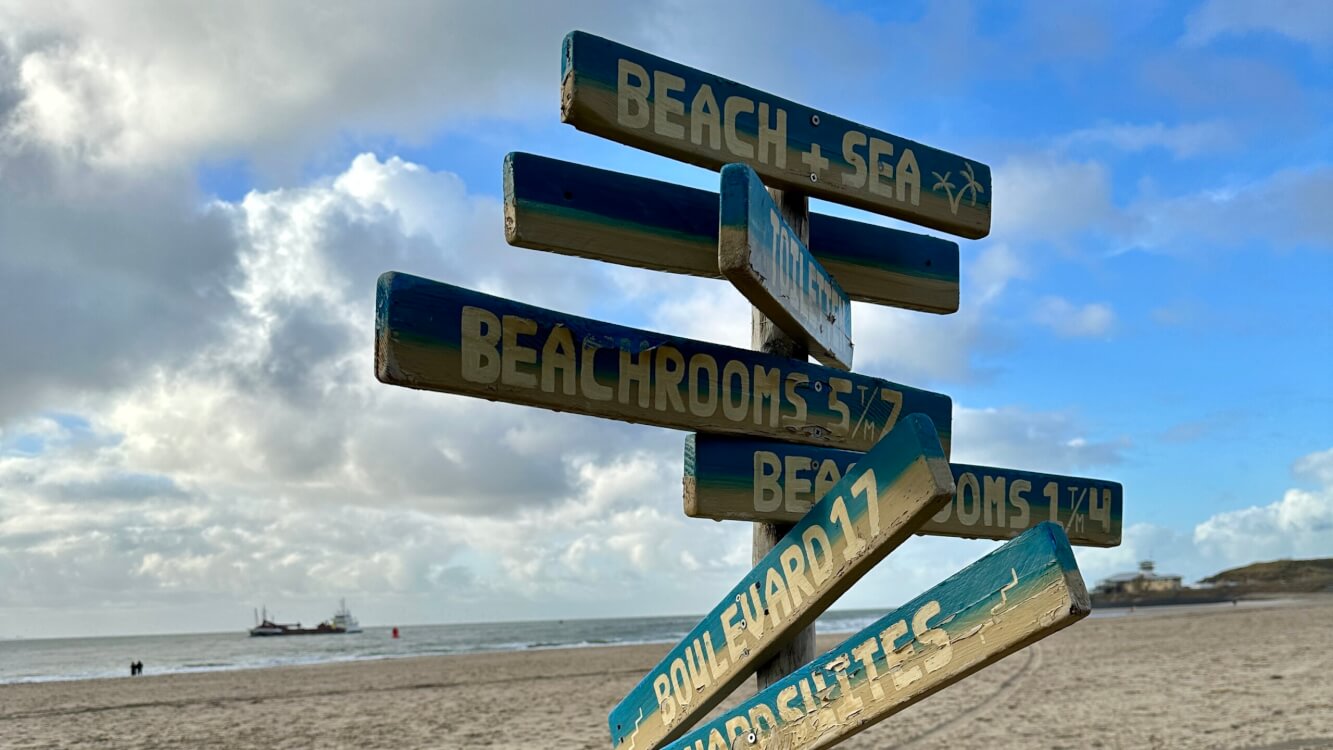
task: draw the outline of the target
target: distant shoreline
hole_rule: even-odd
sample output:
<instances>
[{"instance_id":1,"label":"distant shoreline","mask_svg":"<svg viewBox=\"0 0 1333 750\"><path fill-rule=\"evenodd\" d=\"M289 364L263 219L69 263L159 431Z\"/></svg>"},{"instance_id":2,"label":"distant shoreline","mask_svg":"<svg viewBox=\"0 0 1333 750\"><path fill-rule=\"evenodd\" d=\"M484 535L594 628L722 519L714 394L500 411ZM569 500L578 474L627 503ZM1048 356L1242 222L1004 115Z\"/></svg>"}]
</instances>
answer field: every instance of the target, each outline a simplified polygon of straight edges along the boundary
<instances>
[{"instance_id":1,"label":"distant shoreline","mask_svg":"<svg viewBox=\"0 0 1333 750\"><path fill-rule=\"evenodd\" d=\"M661 643L447 655L127 678L0 685L0 736L19 747L85 746L98 743L157 750L180 747L356 747L365 750L428 747L454 748L603 747L607 741L606 714L670 648ZM1178 750L1224 747L1333 747L1333 717L1326 700L1333 692L1333 651L1310 647L1333 637L1333 596L1321 595L1226 604L1152 608L1091 618L1013 655L840 745L840 750L874 750L890 745L932 750L959 747L1013 748L1089 746L1092 738L1116 737L1121 747L1169 747ZM747 680L723 705L731 705L752 693L754 680ZM1255 632L1270 634L1261 649L1250 647ZM821 636L820 651L836 644L838 635Z\"/></svg>"},{"instance_id":2,"label":"distant shoreline","mask_svg":"<svg viewBox=\"0 0 1333 750\"><path fill-rule=\"evenodd\" d=\"M127 670L118 669L102 674L54 674L15 679L0 678L0 687L57 683L67 685L77 683L129 679L139 680L177 676L220 674L240 672L266 672L291 668L334 667L377 662L460 657L484 657L490 655L536 653L559 651L581 652L588 649L656 647L676 642L680 636L611 642L609 643L587 642L557 644L535 643L492 648L466 648L450 651L406 651L398 653L327 655L267 663L210 664L195 663L184 667L163 669L148 657L143 658L149 667L142 676L131 678ZM1333 600L1333 594L1306 594L1242 599L1235 606L1228 602L1186 603L1144 607L1116 606L1094 607L1091 619L1117 619L1130 616L1144 617L1177 614L1202 614L1210 612L1297 605L1306 601ZM845 635L860 629L849 626L845 628L819 630L819 637ZM239 636L234 631L212 634L184 634L180 637L203 639L213 636L225 636L234 640ZM319 640L336 645L338 639L350 636L330 635ZM367 628L371 636L388 633L389 628ZM149 636L113 636L106 639L153 638ZM310 639L296 638L290 642L310 643ZM411 631L445 626L419 626ZM865 610L867 622L871 613L879 610ZM49 643L66 639L45 639ZM252 642L246 637L243 642Z\"/></svg>"},{"instance_id":3,"label":"distant shoreline","mask_svg":"<svg viewBox=\"0 0 1333 750\"><path fill-rule=\"evenodd\" d=\"M0 639L0 685L106 679L129 677L128 663L141 660L145 665L144 677L156 675L210 673L329 663L345 663L460 654L513 653L619 645L648 645L675 642L697 624L699 616L610 618L400 627L401 638L393 639L391 627L367 627L362 633L252 639L245 631L147 636L117 636L50 639ZM818 621L823 633L853 633L883 615L882 609L829 611Z\"/></svg>"}]
</instances>

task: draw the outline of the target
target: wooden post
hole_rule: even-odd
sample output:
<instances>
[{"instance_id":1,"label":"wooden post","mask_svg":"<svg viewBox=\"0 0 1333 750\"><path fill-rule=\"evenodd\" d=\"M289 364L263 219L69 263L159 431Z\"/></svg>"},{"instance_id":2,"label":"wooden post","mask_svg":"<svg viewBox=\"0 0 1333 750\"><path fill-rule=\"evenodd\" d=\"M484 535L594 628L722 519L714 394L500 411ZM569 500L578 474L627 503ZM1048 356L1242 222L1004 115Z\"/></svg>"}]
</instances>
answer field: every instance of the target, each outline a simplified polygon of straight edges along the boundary
<instances>
[{"instance_id":1,"label":"wooden post","mask_svg":"<svg viewBox=\"0 0 1333 750\"><path fill-rule=\"evenodd\" d=\"M807 628L797 634L768 662L757 669L756 674L757 688L761 691L814 659L816 625L812 622ZM783 332L757 308L752 308L752 348L767 353L806 361L809 357L806 347ZM808 199L805 194L773 188L768 189L782 217L808 246ZM754 523L752 542L752 565L757 564L791 528L793 523Z\"/></svg>"}]
</instances>

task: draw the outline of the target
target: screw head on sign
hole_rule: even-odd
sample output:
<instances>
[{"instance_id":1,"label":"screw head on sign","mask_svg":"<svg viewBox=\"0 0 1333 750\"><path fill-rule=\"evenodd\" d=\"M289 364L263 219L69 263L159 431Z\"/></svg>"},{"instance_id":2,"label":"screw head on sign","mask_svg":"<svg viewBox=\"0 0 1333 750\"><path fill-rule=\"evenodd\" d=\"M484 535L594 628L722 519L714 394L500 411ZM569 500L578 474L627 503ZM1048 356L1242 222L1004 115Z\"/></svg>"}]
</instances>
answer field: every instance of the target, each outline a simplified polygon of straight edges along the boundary
<instances>
[{"instance_id":1,"label":"screw head on sign","mask_svg":"<svg viewBox=\"0 0 1333 750\"><path fill-rule=\"evenodd\" d=\"M812 183L818 183L818 177L816 173L812 172L809 174L809 178Z\"/></svg>"},{"instance_id":2,"label":"screw head on sign","mask_svg":"<svg viewBox=\"0 0 1333 750\"><path fill-rule=\"evenodd\" d=\"M820 119L818 114L812 114L810 120L811 124L814 126L818 126L820 123Z\"/></svg>"}]
</instances>

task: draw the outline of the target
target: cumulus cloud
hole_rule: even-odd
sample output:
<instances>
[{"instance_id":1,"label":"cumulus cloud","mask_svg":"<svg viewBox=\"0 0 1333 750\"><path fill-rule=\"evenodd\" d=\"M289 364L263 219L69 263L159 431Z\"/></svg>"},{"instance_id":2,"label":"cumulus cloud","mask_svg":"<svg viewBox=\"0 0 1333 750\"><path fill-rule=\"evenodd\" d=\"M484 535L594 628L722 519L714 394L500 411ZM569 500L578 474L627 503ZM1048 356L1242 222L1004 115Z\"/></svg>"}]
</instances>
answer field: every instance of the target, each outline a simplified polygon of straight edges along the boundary
<instances>
[{"instance_id":1,"label":"cumulus cloud","mask_svg":"<svg viewBox=\"0 0 1333 750\"><path fill-rule=\"evenodd\" d=\"M991 242L973 259L967 265L964 273L967 286L971 294L968 301L981 306L997 300L1013 280L1030 278L1029 262L1008 243L1000 242Z\"/></svg>"},{"instance_id":2,"label":"cumulus cloud","mask_svg":"<svg viewBox=\"0 0 1333 750\"><path fill-rule=\"evenodd\" d=\"M326 602L337 594L431 594L458 605L478 593L453 560L459 537L446 518L402 509L302 505L271 496L253 496L187 480L179 483L163 475L139 474L130 477L134 486L125 492L124 473L131 461L114 435L98 434L93 441L78 428L65 428L40 456L0 457L0 592L7 604L0 626L11 632L33 632L22 624L23 613L37 610L126 609L192 605L200 608L190 627L236 627L233 622L214 618L239 603L321 597ZM80 632L77 623L56 619L45 633ZM179 613L168 628L183 626ZM63 491L77 481L78 493Z\"/></svg>"},{"instance_id":3,"label":"cumulus cloud","mask_svg":"<svg viewBox=\"0 0 1333 750\"><path fill-rule=\"evenodd\" d=\"M1325 556L1333 549L1333 448L1302 456L1292 466L1293 475L1315 487L1287 489L1279 500L1266 505L1249 507L1216 515L1194 528L1193 541L1200 553L1209 558L1226 561Z\"/></svg>"},{"instance_id":4,"label":"cumulus cloud","mask_svg":"<svg viewBox=\"0 0 1333 750\"><path fill-rule=\"evenodd\" d=\"M1016 280L1026 280L1031 276L1029 259L1006 242L989 241L980 246L977 256L962 263L960 285L961 305L957 312L947 315L924 315L918 312L853 302L853 338L858 347L855 351L855 369L862 372L884 373L889 379L912 385L940 382L963 382L984 380L995 374L998 358L1014 343L1015 336L1002 309L1005 293Z\"/></svg>"},{"instance_id":5,"label":"cumulus cloud","mask_svg":"<svg viewBox=\"0 0 1333 750\"><path fill-rule=\"evenodd\" d=\"M1065 148L1099 144L1105 144L1126 152L1135 153L1157 148L1169 151L1175 158L1189 158L1235 149L1240 143L1240 138L1231 125L1219 120L1169 125L1159 122L1149 124L1105 123L1094 127L1077 130L1062 137L1060 145Z\"/></svg>"},{"instance_id":6,"label":"cumulus cloud","mask_svg":"<svg viewBox=\"0 0 1333 750\"><path fill-rule=\"evenodd\" d=\"M1322 491L1288 490L1280 500L1265 506L1253 507L1217 515L1194 529L1194 541L1202 553L1210 557L1227 560L1268 559L1283 557L1309 557L1326 555L1333 546L1333 495L1327 486Z\"/></svg>"},{"instance_id":7,"label":"cumulus cloud","mask_svg":"<svg viewBox=\"0 0 1333 750\"><path fill-rule=\"evenodd\" d=\"M1159 133L1109 130L1075 131L1052 151L1012 156L995 167L995 193L1006 197L995 213L994 235L1017 247L1049 244L1071 255L1087 256L1084 245L1111 246L1112 253L1132 249L1185 254L1206 248L1212 253L1218 249L1273 245L1326 251L1333 247L1333 215L1322 209L1321 199L1333 190L1333 168L1319 164L1281 169L1239 181L1230 181L1207 188L1164 195L1151 179L1141 180L1131 198L1117 200L1112 196L1112 170L1101 161L1075 156L1077 145L1106 140L1128 150L1160 145L1183 154L1204 146L1179 130Z\"/></svg>"},{"instance_id":8,"label":"cumulus cloud","mask_svg":"<svg viewBox=\"0 0 1333 750\"><path fill-rule=\"evenodd\" d=\"M366 155L355 159L343 173L301 188L254 192L238 203L213 205L237 247L226 309L213 324L214 334L121 387L87 395L87 419L52 415L9 421L0 437L0 548L0 589L15 606L44 607L83 601L184 601L210 591L229 601L266 594L296 598L332 594L418 597L462 581L446 601L482 601L490 617L516 616L535 600L580 611L583 604L617 612L604 593L683 565L699 576L739 573L745 555L734 528L685 520L680 512L682 433L380 385L371 372L375 274L391 267L578 313L615 294L614 276L595 263L569 274L564 259L504 246L498 201L471 195L456 176ZM692 608L689 588L676 587L656 602L667 612ZM435 606L438 619L458 616Z\"/></svg>"},{"instance_id":9,"label":"cumulus cloud","mask_svg":"<svg viewBox=\"0 0 1333 750\"><path fill-rule=\"evenodd\" d=\"M498 201L472 194L457 177L397 159L362 155L342 172L301 187L252 192L239 202L211 204L234 246L234 260L225 290L230 303L207 336L174 361L87 400L87 419L50 415L10 422L0 437L0 567L4 594L25 612L96 601L154 607L215 597L221 602L199 618L264 597L298 602L339 595L410 603L441 620L456 617L446 606L467 604L476 618L519 616L540 605L562 613L613 614L645 605L607 597L607 591L656 590L652 608L659 613L697 611L699 586L728 587L749 566L749 527L686 519L681 512L682 433L385 386L374 380L371 366L374 278L383 269L395 268L576 313L592 313L624 295L662 329L742 345L749 342L747 305L727 284L685 278L644 285L638 273L503 246ZM958 427L961 443L998 450L991 458L1026 460L1005 445L1049 456L1056 449L1075 463L1094 454L1064 417L1007 415L1028 433L1024 442L983 414L971 421L965 409ZM980 274L992 300L1021 270L1004 248L992 251ZM907 369L933 355L905 347L894 354ZM905 313L902 319L950 319ZM938 578L921 562L920 576ZM977 319L957 318L966 331ZM892 349L873 341L869 351Z\"/></svg>"},{"instance_id":10,"label":"cumulus cloud","mask_svg":"<svg viewBox=\"0 0 1333 750\"><path fill-rule=\"evenodd\" d=\"M229 285L239 274L234 228L220 209L194 203L192 185L178 175L147 173L110 175L63 163L5 134L5 114L0 110L0 311L7 320L25 323L0 326L0 382L0 422L46 403L70 404L84 391L116 388L133 383L157 367L179 363L222 333L218 325L236 309Z\"/></svg>"},{"instance_id":11,"label":"cumulus cloud","mask_svg":"<svg viewBox=\"0 0 1333 750\"><path fill-rule=\"evenodd\" d=\"M1267 560L1326 557L1333 548L1333 449L1307 454L1294 463L1293 472L1298 478L1314 483L1314 488L1289 488L1275 501L1216 514L1196 524L1192 530L1179 531L1148 523L1137 523L1126 528L1122 545L1117 549L1077 549L1077 556L1089 581L1117 572L1131 570L1137 560L1156 559L1159 571L1181 573L1187 581L1203 578L1225 569Z\"/></svg>"},{"instance_id":12,"label":"cumulus cloud","mask_svg":"<svg viewBox=\"0 0 1333 750\"><path fill-rule=\"evenodd\" d=\"M1259 243L1277 243L1289 247L1304 247L1327 251L1333 248L1333 216L1323 209L1322 199L1333 192L1333 167L1315 166L1282 170L1251 182L1177 196L1161 196L1150 190L1139 197L1130 210L1141 219L1131 242L1138 246L1175 252L1188 252L1197 248L1239 247Z\"/></svg>"},{"instance_id":13,"label":"cumulus cloud","mask_svg":"<svg viewBox=\"0 0 1333 750\"><path fill-rule=\"evenodd\" d=\"M1124 220L1112 201L1110 172L1103 163L1093 160L1077 160L1053 153L1011 156L995 166L993 178L996 196L1003 196L1003 205L996 204L993 233L1007 241L1043 241L1063 245L1085 232L1108 233L1116 229Z\"/></svg>"},{"instance_id":14,"label":"cumulus cloud","mask_svg":"<svg viewBox=\"0 0 1333 750\"><path fill-rule=\"evenodd\" d=\"M1184 34L1181 41L1188 45L1202 45L1224 36L1263 32L1279 34L1317 49L1326 48L1333 44L1333 17L1326 3L1316 0L1285 0L1281 2L1258 4L1237 0L1207 0L1186 17Z\"/></svg>"},{"instance_id":15,"label":"cumulus cloud","mask_svg":"<svg viewBox=\"0 0 1333 750\"><path fill-rule=\"evenodd\" d=\"M28 138L109 165L157 164L243 153L280 161L294 141L298 167L311 151L349 131L421 138L440 129L484 118L526 117L558 111L557 74L559 35L581 20L612 35L634 32L647 18L647 9L615 2L586 2L575 12L556 4L497 3L475 4L343 4L336 7L291 3L243 2L223 8L203 2L167 3L135 0L113 3L92 2L4 3L0 18L14 45L24 97L15 126Z\"/></svg>"},{"instance_id":16,"label":"cumulus cloud","mask_svg":"<svg viewBox=\"0 0 1333 750\"><path fill-rule=\"evenodd\" d=\"M1326 487L1333 487L1333 448L1309 454L1297 460L1293 466L1293 474L1299 478L1318 483Z\"/></svg>"},{"instance_id":17,"label":"cumulus cloud","mask_svg":"<svg viewBox=\"0 0 1333 750\"><path fill-rule=\"evenodd\" d=\"M900 96L914 87L959 85L1006 48L978 38L970 9L934 5L919 20L889 23L802 6L726 5L733 21L763 10L795 19L774 36L730 36L726 20L685 36L675 22L704 7L689 1L653 8L593 2L576 9L512 4L309 7L283 3L174 3L0 2L0 312L24 324L0 328L0 601L0 629L80 621L80 611L139 630L147 613L172 617L167 628L231 628L257 599L327 603L339 595L372 599L378 619L407 615L408 621L697 611L749 567L749 527L684 519L680 512L681 433L384 386L371 376L374 277L386 269L407 271L542 306L740 346L749 345L748 304L726 283L616 268L504 246L500 205L454 175L390 156L360 155L314 181L291 176L363 139L423 140L453 129L554 118L558 35L579 26L803 99L835 73L850 117L886 75ZM980 377L1007 342L1001 299L1033 266L1030 245L1117 231L1127 215L1112 202L1109 170L1100 162L1045 154L1014 157L996 169L997 235L964 264L965 306L956 316L931 316L857 304L858 369L910 383ZM1065 472L1118 463L1130 443L1091 434L1072 414L959 407L955 425L957 460ZM866 605L906 599L984 553L985 543L916 539L870 580ZM239 201L208 201L193 186L200 161L234 159L280 174ZM1151 126L1118 127L1083 139L1130 149L1162 146L1184 155L1214 134ZM811 35L844 35L850 53L818 69L787 53ZM1216 523L1209 544L1225 548L1225 528L1319 516L1299 497L1284 510ZM925 77L897 75L908 61L932 54L941 37L958 42ZM1095 56L1105 47L1081 32L1073 49L1022 52L1030 67L1044 54ZM1074 19L1062 18L1033 34L1063 41ZM876 52L886 35L900 42L891 61ZM607 594L654 590L650 603ZM1276 197L1291 198L1323 186L1303 183ZM1315 222L1304 229L1317 242L1327 228Z\"/></svg>"},{"instance_id":18,"label":"cumulus cloud","mask_svg":"<svg viewBox=\"0 0 1333 750\"><path fill-rule=\"evenodd\" d=\"M955 404L951 460L956 462L1020 468L1033 471L1068 474L1121 463L1130 444L1127 438L1101 439L1090 437L1074 415L1060 412L1033 412L1015 407L999 408L976 408Z\"/></svg>"},{"instance_id":19,"label":"cumulus cloud","mask_svg":"<svg viewBox=\"0 0 1333 750\"><path fill-rule=\"evenodd\" d=\"M1061 336L1072 337L1105 337L1115 325L1115 316L1111 307L1104 303L1090 303L1083 305L1076 305L1061 297L1047 296L1039 301L1033 312L1034 321L1051 329Z\"/></svg>"}]
</instances>

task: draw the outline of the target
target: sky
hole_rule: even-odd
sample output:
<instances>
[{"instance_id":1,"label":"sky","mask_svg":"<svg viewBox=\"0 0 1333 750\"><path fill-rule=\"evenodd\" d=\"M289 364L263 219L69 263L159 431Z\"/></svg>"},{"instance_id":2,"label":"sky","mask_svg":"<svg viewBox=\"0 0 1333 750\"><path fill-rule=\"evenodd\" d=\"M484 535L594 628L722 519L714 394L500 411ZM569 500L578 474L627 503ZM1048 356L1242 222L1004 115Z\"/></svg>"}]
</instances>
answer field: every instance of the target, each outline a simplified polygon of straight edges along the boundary
<instances>
[{"instance_id":1,"label":"sky","mask_svg":"<svg viewBox=\"0 0 1333 750\"><path fill-rule=\"evenodd\" d=\"M556 310L715 342L749 346L749 304L728 284L512 248L503 239L501 162L520 150L717 191L718 175L576 131L559 122L560 45L568 30L585 30L992 166L993 228L987 239L960 242L961 310L942 316L854 303L855 370L953 397L953 461L1117 480L1125 485L1124 544L1075 552L1089 583L1150 558L1190 581L1252 560L1333 556L1333 13L1320 0L1155 2L672 2L91 2L0 0L0 637L243 630L260 604L293 621L328 617L342 596L367 625L704 613L749 569L749 525L685 518L681 506L683 432L381 385L372 375L373 301L377 274L396 269ZM922 592L991 550L997 542L914 536L834 605L889 608ZM813 210L910 229L873 214L812 200Z\"/></svg>"}]
</instances>

